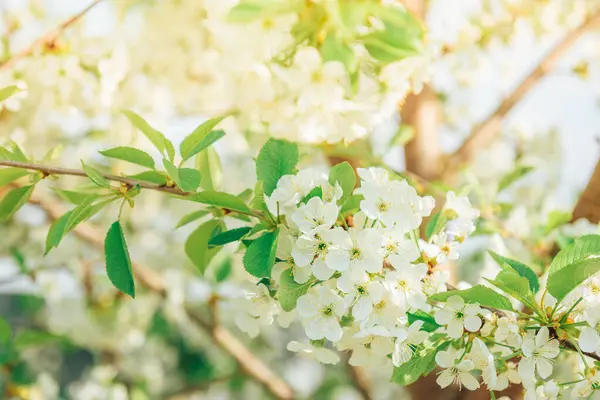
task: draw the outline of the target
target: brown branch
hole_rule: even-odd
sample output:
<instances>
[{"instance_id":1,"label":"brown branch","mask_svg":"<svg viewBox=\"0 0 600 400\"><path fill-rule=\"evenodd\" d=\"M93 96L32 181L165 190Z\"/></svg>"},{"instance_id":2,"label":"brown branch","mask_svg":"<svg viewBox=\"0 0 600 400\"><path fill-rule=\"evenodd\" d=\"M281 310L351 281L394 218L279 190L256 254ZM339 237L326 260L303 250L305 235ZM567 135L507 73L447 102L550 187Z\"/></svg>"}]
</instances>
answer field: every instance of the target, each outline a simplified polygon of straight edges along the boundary
<instances>
[{"instance_id":1,"label":"brown branch","mask_svg":"<svg viewBox=\"0 0 600 400\"><path fill-rule=\"evenodd\" d=\"M78 21L89 11L103 0L94 0L85 8L64 21L56 28L46 33L42 36L34 41L31 45L14 55L5 62L0 65L0 70L9 68L21 59L26 57L33 53L33 52L37 47L46 46L53 46L57 39L65 30Z\"/></svg>"},{"instance_id":2,"label":"brown branch","mask_svg":"<svg viewBox=\"0 0 600 400\"><path fill-rule=\"evenodd\" d=\"M46 175L62 175L83 177L87 177L87 175L84 171L80 170L58 167L54 167L16 161L0 160L0 166L12 167L41 172ZM102 174L105 179L123 183L132 187L138 185L142 188L160 191L183 196L188 195L193 193L182 192L179 188L160 185L145 181L119 176L108 174Z\"/></svg>"},{"instance_id":3,"label":"brown branch","mask_svg":"<svg viewBox=\"0 0 600 400\"><path fill-rule=\"evenodd\" d=\"M360 394L364 400L372 400L371 391L371 382L369 378L365 372L363 368L355 366L348 364L348 371L351 378L352 379L352 383L356 389Z\"/></svg>"},{"instance_id":4,"label":"brown branch","mask_svg":"<svg viewBox=\"0 0 600 400\"><path fill-rule=\"evenodd\" d=\"M596 166L594 171L586 187L573 210L572 217L572 221L576 221L577 219L584 218L595 224L600 223L600 160Z\"/></svg>"},{"instance_id":5,"label":"brown branch","mask_svg":"<svg viewBox=\"0 0 600 400\"><path fill-rule=\"evenodd\" d=\"M235 358L237 362L247 375L261 384L277 399L285 400L294 399L293 390L269 368L239 341L236 337L223 327L217 324L209 326L190 311L186 310L190 319L209 332L213 340L225 351ZM161 275L142 264L134 263L133 268L135 276L144 287L162 296L166 296L166 290ZM73 231L77 237L99 249L103 249L103 242L104 232L96 227L86 223L81 223ZM29 202L39 205L51 220L55 220L66 212L61 205L39 197L34 194Z\"/></svg>"},{"instance_id":6,"label":"brown branch","mask_svg":"<svg viewBox=\"0 0 600 400\"><path fill-rule=\"evenodd\" d=\"M478 150L485 147L491 143L498 133L503 119L519 101L523 99L544 76L554 69L561 58L574 43L591 28L600 22L600 10L588 16L581 25L569 33L543 57L539 63L516 87L489 116L473 128L470 134L457 151L448 157L443 175L444 179L451 179L461 164L471 162Z\"/></svg>"}]
</instances>

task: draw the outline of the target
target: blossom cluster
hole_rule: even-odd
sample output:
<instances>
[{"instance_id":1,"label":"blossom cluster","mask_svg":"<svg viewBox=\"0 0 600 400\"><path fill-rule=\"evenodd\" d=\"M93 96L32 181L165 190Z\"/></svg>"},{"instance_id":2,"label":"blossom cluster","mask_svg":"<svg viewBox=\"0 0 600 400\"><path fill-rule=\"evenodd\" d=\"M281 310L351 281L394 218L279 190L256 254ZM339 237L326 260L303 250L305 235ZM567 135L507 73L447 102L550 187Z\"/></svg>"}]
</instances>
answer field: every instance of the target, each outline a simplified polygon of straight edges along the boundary
<instances>
[{"instance_id":1,"label":"blossom cluster","mask_svg":"<svg viewBox=\"0 0 600 400\"><path fill-rule=\"evenodd\" d=\"M393 380L403 384L412 383L402 374L418 376L438 367L437 382L442 389L454 383L471 391L485 385L489 391L502 391L512 384L522 384L528 399L556 398L568 388L572 396L585 398L597 389L599 381L591 369L585 368L580 378L566 385L550 379L561 348L559 339L571 338L582 351L600 354L597 278L589 278L559 303L547 290L528 306L537 311L532 316L516 301L527 302L509 291L510 284L503 287L517 306L501 305L503 311L485 306L490 298L509 300L500 294L501 274L486 286L479 285L459 291L449 285L448 265L458 258L460 245L475 229L475 221L479 215L467 198L448 191L444 208L433 214L434 198L421 196L404 180L394 179L382 168L357 169L361 184L350 197L356 200L356 207L349 212L341 185L312 170L302 170L295 174L281 177L274 192L265 199L270 210L283 223L277 249L277 260L270 280L246 285L243 298L235 300L236 322L239 328L253 336L258 334L262 325L270 325L275 319L285 328L297 319L309 340L289 342L288 350L306 355L328 365L340 362L339 352L351 352L349 363L354 366L395 370ZM281 304L290 294L288 276L292 277L295 309L283 311ZM429 370L415 370L425 357L431 357ZM426 240L420 237L419 229L427 216Z\"/></svg>"}]
</instances>

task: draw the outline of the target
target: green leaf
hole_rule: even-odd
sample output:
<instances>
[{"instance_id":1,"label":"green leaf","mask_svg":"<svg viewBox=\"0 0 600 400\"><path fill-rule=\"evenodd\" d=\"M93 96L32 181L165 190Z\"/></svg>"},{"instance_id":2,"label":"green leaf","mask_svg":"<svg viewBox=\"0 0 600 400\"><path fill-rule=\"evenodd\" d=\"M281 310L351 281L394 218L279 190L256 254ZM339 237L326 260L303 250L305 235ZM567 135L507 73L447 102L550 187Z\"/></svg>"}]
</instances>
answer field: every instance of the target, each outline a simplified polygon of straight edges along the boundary
<instances>
[{"instance_id":1,"label":"green leaf","mask_svg":"<svg viewBox=\"0 0 600 400\"><path fill-rule=\"evenodd\" d=\"M11 337L11 328L7 321L4 319L0 317L0 345L5 346L9 344Z\"/></svg>"},{"instance_id":2,"label":"green leaf","mask_svg":"<svg viewBox=\"0 0 600 400\"><path fill-rule=\"evenodd\" d=\"M321 187L317 186L318 187L313 188L305 197L300 200L300 202L305 204L311 199L314 197L318 197L318 198L322 199L323 195Z\"/></svg>"},{"instance_id":3,"label":"green leaf","mask_svg":"<svg viewBox=\"0 0 600 400\"><path fill-rule=\"evenodd\" d=\"M442 213L438 212L434 214L433 214L427 223L425 231L425 238L429 240L435 233L437 225L438 227L438 222Z\"/></svg>"},{"instance_id":4,"label":"green leaf","mask_svg":"<svg viewBox=\"0 0 600 400\"><path fill-rule=\"evenodd\" d=\"M0 89L0 102L1 102L5 100L20 91L20 90L17 86L11 85Z\"/></svg>"},{"instance_id":5,"label":"green leaf","mask_svg":"<svg viewBox=\"0 0 600 400\"><path fill-rule=\"evenodd\" d=\"M22 149L15 142L11 140L8 141L10 148L12 152L13 153L9 152L8 153L10 157L9 159L14 161L27 162L29 161L29 159Z\"/></svg>"},{"instance_id":6,"label":"green leaf","mask_svg":"<svg viewBox=\"0 0 600 400\"><path fill-rule=\"evenodd\" d=\"M165 151L168 158L172 163L174 160L175 154L175 150L173 145L172 142L165 137L164 139Z\"/></svg>"},{"instance_id":7,"label":"green leaf","mask_svg":"<svg viewBox=\"0 0 600 400\"><path fill-rule=\"evenodd\" d=\"M575 262L564 267L548 277L547 286L548 292L557 299L557 303L561 301L573 290L587 279L600 271L600 256L597 255L593 258L583 259Z\"/></svg>"},{"instance_id":8,"label":"green leaf","mask_svg":"<svg viewBox=\"0 0 600 400\"><path fill-rule=\"evenodd\" d=\"M60 218L59 218L54 221L50 227L47 235L46 240L45 255L53 248L57 248L59 244L63 237L65 233L65 229L66 225L72 214L72 210L62 215Z\"/></svg>"},{"instance_id":9,"label":"green leaf","mask_svg":"<svg viewBox=\"0 0 600 400\"><path fill-rule=\"evenodd\" d=\"M385 64L397 61L410 56L418 55L422 50L423 46L422 42L423 30L420 24L409 13L402 9L394 7L380 7L379 16L384 25L384 29L375 31L362 37L362 41L370 55L381 62Z\"/></svg>"},{"instance_id":10,"label":"green leaf","mask_svg":"<svg viewBox=\"0 0 600 400\"><path fill-rule=\"evenodd\" d=\"M412 313L408 311L407 315L409 324L413 324L416 321L423 321L424 323L420 329L427 332L432 332L436 330L442 326L437 324L434 317L427 313L422 311L418 310Z\"/></svg>"},{"instance_id":11,"label":"green leaf","mask_svg":"<svg viewBox=\"0 0 600 400\"><path fill-rule=\"evenodd\" d=\"M232 258L229 256L227 256L219 263L214 267L213 272L215 282L219 283L224 281L231 275L232 271Z\"/></svg>"},{"instance_id":12,"label":"green leaf","mask_svg":"<svg viewBox=\"0 0 600 400\"><path fill-rule=\"evenodd\" d=\"M342 63L348 71L352 71L354 69L355 57L352 48L336 35L334 31L329 31L322 44L320 50L324 62L325 61L338 61Z\"/></svg>"},{"instance_id":13,"label":"green leaf","mask_svg":"<svg viewBox=\"0 0 600 400\"><path fill-rule=\"evenodd\" d=\"M108 199L98 203L92 204L95 199L94 198L90 198L76 206L72 211L68 221L65 226L65 234L69 232L81 223L89 219L99 212L102 208L109 204L114 200Z\"/></svg>"},{"instance_id":14,"label":"green leaf","mask_svg":"<svg viewBox=\"0 0 600 400\"><path fill-rule=\"evenodd\" d=\"M547 235L555 229L565 224L570 222L572 218L572 213L568 211L564 211L554 210L549 213L548 220L544 230L544 234Z\"/></svg>"},{"instance_id":15,"label":"green leaf","mask_svg":"<svg viewBox=\"0 0 600 400\"><path fill-rule=\"evenodd\" d=\"M574 242L567 246L557 254L550 265L548 275L550 276L556 273L562 269L572 264L585 259L591 256L600 256L600 235L584 235L574 240Z\"/></svg>"},{"instance_id":16,"label":"green leaf","mask_svg":"<svg viewBox=\"0 0 600 400\"><path fill-rule=\"evenodd\" d=\"M224 226L222 222L218 220L210 220L200 225L193 233L192 231L185 244L185 252L188 257L193 263L202 275L203 274L212 258L217 254L220 248L218 247L209 248L208 243L211 237L219 233L223 230Z\"/></svg>"},{"instance_id":17,"label":"green leaf","mask_svg":"<svg viewBox=\"0 0 600 400\"><path fill-rule=\"evenodd\" d=\"M428 298L434 301L443 302L450 297L456 295L462 297L465 302L469 303L471 302L480 304L481 306L513 311L512 303L504 296L487 287L480 285L476 285L471 288L462 290L455 290L434 294Z\"/></svg>"},{"instance_id":18,"label":"green leaf","mask_svg":"<svg viewBox=\"0 0 600 400\"><path fill-rule=\"evenodd\" d=\"M108 230L105 241L105 246L106 268L107 274L110 280L118 290L134 298L135 296L135 285L134 281L131 261L121 225L119 221L115 221Z\"/></svg>"},{"instance_id":19,"label":"green leaf","mask_svg":"<svg viewBox=\"0 0 600 400\"><path fill-rule=\"evenodd\" d=\"M251 211L247 205L238 197L228 193L213 191L204 191L185 198L185 199L201 203L210 205L228 210L241 212L244 213L250 213Z\"/></svg>"},{"instance_id":20,"label":"green leaf","mask_svg":"<svg viewBox=\"0 0 600 400\"><path fill-rule=\"evenodd\" d=\"M272 268L275 261L276 251L278 239L279 229L278 227L275 231L266 233L252 242L243 257L243 263L247 272L256 277L270 277Z\"/></svg>"},{"instance_id":21,"label":"green leaf","mask_svg":"<svg viewBox=\"0 0 600 400\"><path fill-rule=\"evenodd\" d=\"M503 176L500 180L498 184L498 192L500 192L507 188L517 181L530 172L534 170L534 167L526 166L520 166Z\"/></svg>"},{"instance_id":22,"label":"green leaf","mask_svg":"<svg viewBox=\"0 0 600 400\"><path fill-rule=\"evenodd\" d=\"M131 163L143 166L149 168L153 169L155 164L153 159L150 155L143 151L135 148L122 146L124 147L118 147L103 151L98 152L105 156L110 158L123 160Z\"/></svg>"},{"instance_id":23,"label":"green leaf","mask_svg":"<svg viewBox=\"0 0 600 400\"><path fill-rule=\"evenodd\" d=\"M162 154L164 154L166 148L165 146L168 141L163 134L159 131L150 126L145 120L133 111L126 110L122 110L122 113L129 119L131 123L141 131Z\"/></svg>"},{"instance_id":24,"label":"green leaf","mask_svg":"<svg viewBox=\"0 0 600 400\"><path fill-rule=\"evenodd\" d=\"M76 205L82 204L84 202L97 199L99 196L93 193L84 193L54 188L52 188L62 199Z\"/></svg>"},{"instance_id":25,"label":"green leaf","mask_svg":"<svg viewBox=\"0 0 600 400\"><path fill-rule=\"evenodd\" d=\"M87 165L81 159L82 168L83 170L90 179L94 183L98 186L103 187L110 187L110 183L109 182L99 171L92 167Z\"/></svg>"},{"instance_id":26,"label":"green leaf","mask_svg":"<svg viewBox=\"0 0 600 400\"><path fill-rule=\"evenodd\" d=\"M243 237L251 230L251 227L240 227L216 234L216 235L210 238L209 243L208 241L209 246L219 246L223 245L240 240Z\"/></svg>"},{"instance_id":27,"label":"green leaf","mask_svg":"<svg viewBox=\"0 0 600 400\"><path fill-rule=\"evenodd\" d=\"M353 194L345 201L340 210L341 214L345 216L350 214L354 214L360 210L360 204L364 197L360 194Z\"/></svg>"},{"instance_id":28,"label":"green leaf","mask_svg":"<svg viewBox=\"0 0 600 400\"><path fill-rule=\"evenodd\" d=\"M128 178L136 179L142 181L154 183L158 185L166 185L167 181L164 175L156 171L147 171L134 175L129 175Z\"/></svg>"},{"instance_id":29,"label":"green leaf","mask_svg":"<svg viewBox=\"0 0 600 400\"><path fill-rule=\"evenodd\" d=\"M195 169L189 168L179 168L179 181L178 185L182 191L187 192L195 192L198 188L200 186L201 176L200 172Z\"/></svg>"},{"instance_id":30,"label":"green leaf","mask_svg":"<svg viewBox=\"0 0 600 400\"><path fill-rule=\"evenodd\" d=\"M221 130L216 131L212 131L214 127L220 123L226 116L220 116L220 117L209 119L200 125L180 143L180 153L183 159L186 160L203 150L225 135L225 132Z\"/></svg>"},{"instance_id":31,"label":"green leaf","mask_svg":"<svg viewBox=\"0 0 600 400\"><path fill-rule=\"evenodd\" d=\"M308 292L309 288L317 282L316 278L312 278L302 284L297 283L294 279L291 269L283 270L280 277L280 287L278 292L279 302L283 310L287 312L291 311L296 307L297 299Z\"/></svg>"},{"instance_id":32,"label":"green leaf","mask_svg":"<svg viewBox=\"0 0 600 400\"><path fill-rule=\"evenodd\" d=\"M497 262L500 267L505 268L511 268L515 271L521 276L525 278L529 281L529 286L532 292L536 294L540 287L538 278L535 272L531 268L524 264L506 257L499 255L492 251L488 251L492 258Z\"/></svg>"},{"instance_id":33,"label":"green leaf","mask_svg":"<svg viewBox=\"0 0 600 400\"><path fill-rule=\"evenodd\" d=\"M409 385L417 381L422 376L424 376L431 372L435 367L435 357L438 351L444 350L451 342L444 342L440 344L433 344L417 350L411 359L399 367L395 367L393 372L392 381L403 386Z\"/></svg>"},{"instance_id":34,"label":"green leaf","mask_svg":"<svg viewBox=\"0 0 600 400\"><path fill-rule=\"evenodd\" d=\"M529 281L514 270L510 268L503 268L498 274L494 280L485 279L490 283L507 294L533 309L537 306L532 290L531 292Z\"/></svg>"},{"instance_id":35,"label":"green leaf","mask_svg":"<svg viewBox=\"0 0 600 400\"><path fill-rule=\"evenodd\" d=\"M64 337L53 334L49 332L34 330L24 330L18 332L15 336L13 344L18 351L22 351L28 348L48 346L49 345L59 345L68 343L68 340Z\"/></svg>"},{"instance_id":36,"label":"green leaf","mask_svg":"<svg viewBox=\"0 0 600 400\"><path fill-rule=\"evenodd\" d=\"M167 172L171 178L183 192L195 192L198 188L200 184L201 177L200 172L194 169L186 168L178 168L167 159L163 159L163 164Z\"/></svg>"},{"instance_id":37,"label":"green leaf","mask_svg":"<svg viewBox=\"0 0 600 400\"><path fill-rule=\"evenodd\" d=\"M219 156L214 148L210 147L204 151L199 153L196 157L196 169L201 172L202 179L201 177L200 187L204 190L208 190L212 191L216 190L220 187L221 179L221 164Z\"/></svg>"},{"instance_id":38,"label":"green leaf","mask_svg":"<svg viewBox=\"0 0 600 400\"><path fill-rule=\"evenodd\" d=\"M200 210L192 212L186 215L181 218L175 228L179 228L203 217L209 214L209 211L205 210Z\"/></svg>"},{"instance_id":39,"label":"green leaf","mask_svg":"<svg viewBox=\"0 0 600 400\"><path fill-rule=\"evenodd\" d=\"M258 179L263 182L264 193L269 197L277 185L277 183L282 176L292 174L298 162L298 150L296 145L288 141L273 139L269 139L265 144L260 151L256 161L256 171Z\"/></svg>"},{"instance_id":40,"label":"green leaf","mask_svg":"<svg viewBox=\"0 0 600 400\"><path fill-rule=\"evenodd\" d=\"M249 22L262 18L272 17L282 13L296 11L302 9L302 2L297 0L289 1L291 0L242 0L231 9L227 17L227 21L236 23Z\"/></svg>"},{"instance_id":41,"label":"green leaf","mask_svg":"<svg viewBox=\"0 0 600 400\"><path fill-rule=\"evenodd\" d=\"M30 185L13 189L4 197L0 203L0 222L7 222L30 198L34 188L34 185Z\"/></svg>"},{"instance_id":42,"label":"green leaf","mask_svg":"<svg viewBox=\"0 0 600 400\"><path fill-rule=\"evenodd\" d=\"M0 187L8 184L18 179L28 175L30 172L26 170L19 168L4 168L0 170Z\"/></svg>"},{"instance_id":43,"label":"green leaf","mask_svg":"<svg viewBox=\"0 0 600 400\"><path fill-rule=\"evenodd\" d=\"M263 182L259 180L255 183L254 196L250 204L251 207L256 210L267 213L269 212L264 196Z\"/></svg>"},{"instance_id":44,"label":"green leaf","mask_svg":"<svg viewBox=\"0 0 600 400\"><path fill-rule=\"evenodd\" d=\"M353 191L357 181L356 175L354 170L351 165L347 162L343 162L335 165L331 170L329 176L329 183L332 185L339 184L343 191L343 195L338 201L339 205L343 204L351 195Z\"/></svg>"}]
</instances>

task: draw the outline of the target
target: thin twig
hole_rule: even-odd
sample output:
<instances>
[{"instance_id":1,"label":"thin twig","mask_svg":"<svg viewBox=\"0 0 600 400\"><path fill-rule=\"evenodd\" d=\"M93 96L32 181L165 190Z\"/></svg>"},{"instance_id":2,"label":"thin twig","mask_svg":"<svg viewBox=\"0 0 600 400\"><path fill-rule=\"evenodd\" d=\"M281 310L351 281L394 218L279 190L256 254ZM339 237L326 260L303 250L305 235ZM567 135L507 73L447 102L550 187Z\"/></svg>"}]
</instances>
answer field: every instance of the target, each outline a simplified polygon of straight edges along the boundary
<instances>
[{"instance_id":1,"label":"thin twig","mask_svg":"<svg viewBox=\"0 0 600 400\"><path fill-rule=\"evenodd\" d=\"M89 11L103 0L94 0L84 9L65 20L57 27L35 40L31 45L14 55L5 62L0 65L0 70L9 68L21 59L26 57L33 53L36 48L41 46L54 44L63 31L81 19Z\"/></svg>"},{"instance_id":2,"label":"thin twig","mask_svg":"<svg viewBox=\"0 0 600 400\"><path fill-rule=\"evenodd\" d=\"M209 332L216 344L233 357L248 376L263 385L276 399L289 400L294 398L292 389L248 349L232 334L226 329L218 324L208 325L187 309L186 311L190 319L195 322L202 328ZM167 293L162 277L152 269L142 264L133 263L134 274L141 284L148 289L164 297ZM103 249L103 242L104 232L88 223L81 223L73 231L78 238L99 249ZM43 199L34 194L30 199L30 203L37 204L47 215L50 219L56 220L66 212L61 205L47 199Z\"/></svg>"},{"instance_id":3,"label":"thin twig","mask_svg":"<svg viewBox=\"0 0 600 400\"><path fill-rule=\"evenodd\" d=\"M81 170L58 167L47 166L36 164L16 161L4 160L0 160L0 166L14 167L29 170L41 172L46 175L63 175L72 176L87 177L87 174ZM160 191L183 196L193 194L181 191L178 187L171 187L157 184L141 180L108 174L102 174L105 179L123 183L132 187L138 185L142 188Z\"/></svg>"},{"instance_id":4,"label":"thin twig","mask_svg":"<svg viewBox=\"0 0 600 400\"><path fill-rule=\"evenodd\" d=\"M582 24L568 34L544 56L537 66L529 73L489 116L473 128L470 134L457 151L448 157L443 175L445 179L451 178L456 172L460 165L471 161L479 150L489 144L498 133L503 119L519 101L523 99L544 76L554 69L560 59L579 38L600 21L600 9L587 17Z\"/></svg>"}]
</instances>

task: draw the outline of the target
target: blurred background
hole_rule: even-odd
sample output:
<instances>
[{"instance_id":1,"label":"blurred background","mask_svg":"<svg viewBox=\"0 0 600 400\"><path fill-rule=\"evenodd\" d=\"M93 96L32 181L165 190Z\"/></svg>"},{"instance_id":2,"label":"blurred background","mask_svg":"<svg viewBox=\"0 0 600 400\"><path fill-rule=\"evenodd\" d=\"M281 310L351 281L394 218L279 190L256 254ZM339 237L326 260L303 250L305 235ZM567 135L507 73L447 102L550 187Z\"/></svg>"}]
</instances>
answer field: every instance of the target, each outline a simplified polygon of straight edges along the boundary
<instances>
[{"instance_id":1,"label":"blurred background","mask_svg":"<svg viewBox=\"0 0 600 400\"><path fill-rule=\"evenodd\" d=\"M494 122L496 132L463 164L451 187L470 196L485 220L457 264L455 281L474 283L494 270L481 249L491 247L532 262L543 263L538 251L564 238L598 230L598 210L586 211L590 221L576 219L571 212L591 178L600 157L600 26L585 22L598 17L598 0L507 0L405 1L407 8L425 22L427 51L411 76L413 90L422 80L425 89L396 101L403 106L381 116L362 133L346 137L345 127L321 136L286 116L270 119L270 129L254 120L256 99L272 90L259 69L241 70L243 65L274 44L291 23L284 18L268 28L230 24L222 18L237 0L100 0L0 0L0 53L5 63L40 38L52 37L13 64L0 68L0 87L16 84L22 91L0 105L0 140L12 140L40 161L49 149L57 150L49 159L53 165L77 168L81 159L109 168L96 151L122 145L134 145L150 151L152 145L132 127L119 111L132 108L177 144L201 122L235 106L244 111L224 121L225 135L204 167L216 188L237 194L255 183L253 156L270 135L301 142L302 163L326 170L331 159L381 160L399 173L416 174L445 190L442 161L457 150L481 123ZM2 371L0 398L51 399L259 399L271 396L246 370L257 365L240 363L238 344L274 370L301 399L425 398L389 382L389 368L358 373L343 362L331 367L286 350L286 344L304 335L296 324L258 322L252 329L240 330L239 317L244 308L238 295L246 275L233 248L216 256L204 277L198 275L184 252L185 240L194 229L193 223L175 230L180 219L197 208L157 193L147 193L129 213L127 230L131 255L159 284L131 301L119 297L104 274L103 254L93 237L103 234L111 216L97 215L83 234L67 236L61 246L43 257L47 226L67 208L55 191L40 186L33 200L0 228L0 314L19 335L22 358ZM208 326L209 301L216 293L224 299L218 307L226 335ZM56 36L46 36L90 4L94 5ZM129 165L114 164L111 173L136 173ZM82 183L78 179L60 178L59 185L67 189ZM560 44L562 49L549 66L541 62ZM518 90L520 94L507 108L498 108ZM524 177L502 187L510 174ZM200 316L200 324L186 310L191 308ZM535 79L522 81L539 69Z\"/></svg>"}]
</instances>

